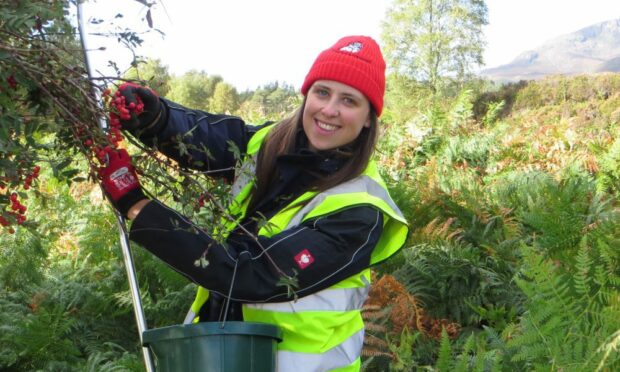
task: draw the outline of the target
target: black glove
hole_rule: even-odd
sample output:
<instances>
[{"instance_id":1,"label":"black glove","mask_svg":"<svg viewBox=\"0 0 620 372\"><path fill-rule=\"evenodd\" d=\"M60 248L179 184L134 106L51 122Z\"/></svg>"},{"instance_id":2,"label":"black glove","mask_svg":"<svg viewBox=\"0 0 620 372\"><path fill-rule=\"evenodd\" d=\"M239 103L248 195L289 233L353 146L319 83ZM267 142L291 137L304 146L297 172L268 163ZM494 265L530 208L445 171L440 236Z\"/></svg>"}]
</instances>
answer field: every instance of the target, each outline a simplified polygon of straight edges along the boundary
<instances>
[{"instance_id":1,"label":"black glove","mask_svg":"<svg viewBox=\"0 0 620 372\"><path fill-rule=\"evenodd\" d=\"M124 98L124 104L125 108L138 107L138 109L129 110L130 115L120 118L120 123L122 128L131 131L151 131L156 132L159 126L163 125L163 114L162 105L156 92L149 88L144 87L131 83L124 83L118 87L118 91Z\"/></svg>"}]
</instances>

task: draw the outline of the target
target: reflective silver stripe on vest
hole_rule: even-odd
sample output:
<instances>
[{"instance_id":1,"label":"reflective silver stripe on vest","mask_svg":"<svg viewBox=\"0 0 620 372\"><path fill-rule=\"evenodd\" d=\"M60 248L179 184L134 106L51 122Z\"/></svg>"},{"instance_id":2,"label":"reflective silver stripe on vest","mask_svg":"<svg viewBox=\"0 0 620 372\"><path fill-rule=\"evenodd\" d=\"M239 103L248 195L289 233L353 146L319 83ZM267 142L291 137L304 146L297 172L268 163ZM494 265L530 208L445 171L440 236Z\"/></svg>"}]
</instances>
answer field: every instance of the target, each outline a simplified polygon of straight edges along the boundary
<instances>
[{"instance_id":1,"label":"reflective silver stripe on vest","mask_svg":"<svg viewBox=\"0 0 620 372\"><path fill-rule=\"evenodd\" d=\"M190 309L187 314L182 324L192 324L196 316L196 313L195 313Z\"/></svg>"},{"instance_id":2,"label":"reflective silver stripe on vest","mask_svg":"<svg viewBox=\"0 0 620 372\"><path fill-rule=\"evenodd\" d=\"M326 197L333 195L361 192L365 192L386 202L394 212L403 218L403 214L393 201L386 190L372 178L366 175L361 175L351 180L327 190L317 195L297 213L291 220L285 229L285 230L300 224L304 217L317 206L323 202Z\"/></svg>"},{"instance_id":3,"label":"reflective silver stripe on vest","mask_svg":"<svg viewBox=\"0 0 620 372\"><path fill-rule=\"evenodd\" d=\"M247 160L243 162L236 175L235 174L235 179L231 188L231 193L233 197L236 197L241 191L255 176L257 155L254 155Z\"/></svg>"},{"instance_id":4,"label":"reflective silver stripe on vest","mask_svg":"<svg viewBox=\"0 0 620 372\"><path fill-rule=\"evenodd\" d=\"M297 352L279 350L277 353L277 360L278 372L307 372L328 371L333 369L345 367L355 362L359 356L363 345L364 333L364 329L362 329L337 346L323 353L318 354Z\"/></svg>"},{"instance_id":5,"label":"reflective silver stripe on vest","mask_svg":"<svg viewBox=\"0 0 620 372\"><path fill-rule=\"evenodd\" d=\"M369 290L369 286L354 288L328 288L307 296L300 298L296 301L283 302L277 303L249 303L244 305L247 307L260 310L264 310L288 313L306 311L349 311L361 309L367 297Z\"/></svg>"}]
</instances>

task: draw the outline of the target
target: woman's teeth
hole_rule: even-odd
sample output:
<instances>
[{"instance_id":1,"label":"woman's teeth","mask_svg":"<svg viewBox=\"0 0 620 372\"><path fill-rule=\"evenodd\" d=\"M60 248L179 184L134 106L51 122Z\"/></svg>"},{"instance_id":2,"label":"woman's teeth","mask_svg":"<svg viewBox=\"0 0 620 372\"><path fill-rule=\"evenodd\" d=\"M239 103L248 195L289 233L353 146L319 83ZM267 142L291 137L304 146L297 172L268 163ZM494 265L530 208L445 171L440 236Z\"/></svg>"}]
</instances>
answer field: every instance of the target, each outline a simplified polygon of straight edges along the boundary
<instances>
[{"instance_id":1,"label":"woman's teeth","mask_svg":"<svg viewBox=\"0 0 620 372\"><path fill-rule=\"evenodd\" d=\"M317 120L317 125L322 129L329 131L332 131L337 129L339 127L325 123L318 121Z\"/></svg>"}]
</instances>

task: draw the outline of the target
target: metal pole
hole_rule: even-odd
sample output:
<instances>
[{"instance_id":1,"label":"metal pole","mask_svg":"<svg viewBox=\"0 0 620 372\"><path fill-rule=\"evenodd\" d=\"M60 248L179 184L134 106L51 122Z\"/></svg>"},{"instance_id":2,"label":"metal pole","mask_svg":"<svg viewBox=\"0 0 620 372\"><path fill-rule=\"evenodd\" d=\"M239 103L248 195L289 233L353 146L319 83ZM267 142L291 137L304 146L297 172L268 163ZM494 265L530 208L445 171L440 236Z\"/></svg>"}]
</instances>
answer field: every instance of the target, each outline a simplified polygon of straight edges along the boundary
<instances>
[{"instance_id":1,"label":"metal pole","mask_svg":"<svg viewBox=\"0 0 620 372\"><path fill-rule=\"evenodd\" d=\"M121 248L123 255L124 262L127 273L132 300L139 334L140 342L142 346L142 333L147 330L147 326L143 310L135 268L124 217L120 213L116 212L116 217L119 229ZM93 77L88 53L85 28L84 27L82 7L83 0L78 0L77 5L78 28L87 72L89 78ZM147 372L155 372L155 367L149 348L143 346L142 349ZM101 108L102 106L99 91L93 85L92 93ZM107 123L104 117L98 117L99 125L102 130L107 127Z\"/></svg>"}]
</instances>

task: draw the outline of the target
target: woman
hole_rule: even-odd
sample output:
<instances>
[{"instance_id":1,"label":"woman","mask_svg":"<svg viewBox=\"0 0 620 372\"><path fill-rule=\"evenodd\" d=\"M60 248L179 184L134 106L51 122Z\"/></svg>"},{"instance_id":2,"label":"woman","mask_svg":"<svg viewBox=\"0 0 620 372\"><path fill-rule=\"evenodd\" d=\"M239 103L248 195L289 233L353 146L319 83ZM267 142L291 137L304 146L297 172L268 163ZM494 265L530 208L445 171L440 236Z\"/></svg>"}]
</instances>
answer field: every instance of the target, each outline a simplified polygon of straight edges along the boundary
<instances>
[{"instance_id":1,"label":"woman","mask_svg":"<svg viewBox=\"0 0 620 372\"><path fill-rule=\"evenodd\" d=\"M158 97L152 90L126 83L119 89L128 102L141 98L146 110L138 116L122 122L124 128L184 166L197 168L234 181L233 191L235 198L228 212L238 220L229 224L225 242L219 245L207 234L196 229L182 216L158 202L145 198L127 152L116 153L102 172L103 184L117 208L133 221L129 237L199 285L200 289L186 321L217 320L222 297L237 304L231 316L245 320L275 324L283 329L283 340L278 346L278 371L359 371L364 330L361 309L370 287L370 267L390 257L404 245L407 228L401 213L391 199L371 157L375 147L385 87L385 65L379 46L370 37L350 36L341 39L317 57L302 85L303 103L294 115L276 124L249 126L237 118L190 110ZM235 158L229 147L230 140L247 156L236 178L234 172ZM296 278L295 300L280 283L283 276ZM180 156L174 138L182 138L189 151ZM206 269L193 264L202 257L210 262ZM208 148L211 157L192 149ZM268 219L268 225L259 225L259 219Z\"/></svg>"}]
</instances>

